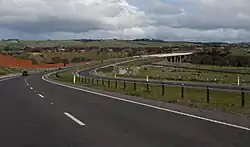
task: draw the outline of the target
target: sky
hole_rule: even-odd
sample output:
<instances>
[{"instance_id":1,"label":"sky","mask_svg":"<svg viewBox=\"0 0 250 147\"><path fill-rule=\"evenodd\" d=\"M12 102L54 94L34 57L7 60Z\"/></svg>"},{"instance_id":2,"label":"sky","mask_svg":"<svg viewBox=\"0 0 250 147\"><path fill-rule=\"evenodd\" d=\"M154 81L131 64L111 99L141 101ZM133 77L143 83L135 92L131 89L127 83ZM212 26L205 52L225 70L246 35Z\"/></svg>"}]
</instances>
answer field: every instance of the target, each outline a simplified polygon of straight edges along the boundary
<instances>
[{"instance_id":1,"label":"sky","mask_svg":"<svg viewBox=\"0 0 250 147\"><path fill-rule=\"evenodd\" d=\"M13 38L29 40L52 39L78 39L82 38L95 39L110 39L114 38L119 39L151 38L174 41L221 41L228 42L250 41L250 0L0 0L0 38L4 39Z\"/></svg>"}]
</instances>

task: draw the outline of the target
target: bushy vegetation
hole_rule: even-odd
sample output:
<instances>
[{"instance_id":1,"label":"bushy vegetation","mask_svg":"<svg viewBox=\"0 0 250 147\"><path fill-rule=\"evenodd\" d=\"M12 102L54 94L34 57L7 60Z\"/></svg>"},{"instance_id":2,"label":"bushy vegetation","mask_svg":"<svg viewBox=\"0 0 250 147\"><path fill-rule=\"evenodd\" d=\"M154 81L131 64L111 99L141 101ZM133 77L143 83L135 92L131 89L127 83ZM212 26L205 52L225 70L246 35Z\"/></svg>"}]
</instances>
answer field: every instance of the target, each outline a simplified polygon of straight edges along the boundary
<instances>
[{"instance_id":1,"label":"bushy vegetation","mask_svg":"<svg viewBox=\"0 0 250 147\"><path fill-rule=\"evenodd\" d=\"M72 58L71 62L73 63L77 63L82 62L89 61L89 60L83 57L75 57L73 58Z\"/></svg>"},{"instance_id":2,"label":"bushy vegetation","mask_svg":"<svg viewBox=\"0 0 250 147\"><path fill-rule=\"evenodd\" d=\"M233 52L227 49L222 50L216 49L212 49L208 50L204 50L200 52L196 53L189 57L186 61L190 63L197 64L217 65L220 66L233 66L240 67L244 66L245 67L249 67L250 65L250 53L248 56L247 54L243 55L238 55L233 54Z\"/></svg>"}]
</instances>

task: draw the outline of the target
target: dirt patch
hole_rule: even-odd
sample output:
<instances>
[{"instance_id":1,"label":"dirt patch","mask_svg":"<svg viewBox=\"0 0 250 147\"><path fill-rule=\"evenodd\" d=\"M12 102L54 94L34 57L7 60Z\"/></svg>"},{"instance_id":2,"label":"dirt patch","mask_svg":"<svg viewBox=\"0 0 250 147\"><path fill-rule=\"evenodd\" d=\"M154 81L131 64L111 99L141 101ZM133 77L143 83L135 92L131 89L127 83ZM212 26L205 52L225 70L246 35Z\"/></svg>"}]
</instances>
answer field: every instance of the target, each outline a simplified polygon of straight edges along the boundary
<instances>
[{"instance_id":1,"label":"dirt patch","mask_svg":"<svg viewBox=\"0 0 250 147\"><path fill-rule=\"evenodd\" d=\"M25 60L14 58L16 57L8 56L0 55L0 66L5 67L9 67L26 68L30 68L28 69L37 68L55 68L64 67L65 64L61 63L55 64L43 64L33 65L32 60Z\"/></svg>"}]
</instances>

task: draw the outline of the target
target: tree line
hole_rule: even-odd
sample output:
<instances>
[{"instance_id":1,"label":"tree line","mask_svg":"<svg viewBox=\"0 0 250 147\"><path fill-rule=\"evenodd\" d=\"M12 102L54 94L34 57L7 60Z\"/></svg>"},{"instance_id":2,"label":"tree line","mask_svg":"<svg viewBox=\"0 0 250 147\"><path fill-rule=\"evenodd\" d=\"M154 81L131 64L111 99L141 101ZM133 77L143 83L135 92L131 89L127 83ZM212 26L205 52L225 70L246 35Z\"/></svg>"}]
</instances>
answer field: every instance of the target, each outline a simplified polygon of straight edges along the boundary
<instances>
[{"instance_id":1,"label":"tree line","mask_svg":"<svg viewBox=\"0 0 250 147\"><path fill-rule=\"evenodd\" d=\"M228 49L221 50L217 49L211 49L209 50L204 50L200 52L198 52L187 58L186 62L187 62L195 64L203 64L212 65L225 66L246 67L250 67L250 55L243 55L245 56L236 55L232 54Z\"/></svg>"}]
</instances>

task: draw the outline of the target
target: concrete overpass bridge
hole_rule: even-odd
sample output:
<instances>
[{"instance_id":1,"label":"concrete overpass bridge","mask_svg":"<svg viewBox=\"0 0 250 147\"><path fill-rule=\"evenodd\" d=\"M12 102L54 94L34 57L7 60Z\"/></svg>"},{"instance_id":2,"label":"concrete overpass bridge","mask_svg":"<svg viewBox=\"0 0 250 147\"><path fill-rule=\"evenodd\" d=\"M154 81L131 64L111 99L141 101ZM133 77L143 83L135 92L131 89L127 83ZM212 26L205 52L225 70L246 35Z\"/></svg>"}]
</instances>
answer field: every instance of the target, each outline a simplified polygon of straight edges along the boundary
<instances>
[{"instance_id":1,"label":"concrete overpass bridge","mask_svg":"<svg viewBox=\"0 0 250 147\"><path fill-rule=\"evenodd\" d=\"M168 58L166 59L170 62L174 62L181 63L183 60L184 59L193 54L195 53L193 52L184 52L182 53L174 53L158 54L147 55L137 56L133 56L136 57L141 57L145 58L152 57L161 57Z\"/></svg>"}]
</instances>

